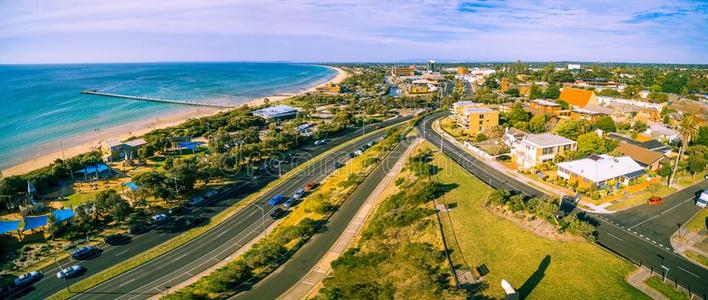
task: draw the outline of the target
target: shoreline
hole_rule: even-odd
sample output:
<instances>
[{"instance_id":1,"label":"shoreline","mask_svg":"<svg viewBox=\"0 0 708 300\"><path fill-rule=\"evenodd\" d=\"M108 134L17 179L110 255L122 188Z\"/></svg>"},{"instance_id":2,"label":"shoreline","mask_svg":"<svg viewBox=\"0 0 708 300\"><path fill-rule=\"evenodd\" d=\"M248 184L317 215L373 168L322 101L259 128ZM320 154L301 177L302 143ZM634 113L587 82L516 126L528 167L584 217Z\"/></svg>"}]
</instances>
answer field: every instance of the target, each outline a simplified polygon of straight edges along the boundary
<instances>
[{"instance_id":1,"label":"shoreline","mask_svg":"<svg viewBox=\"0 0 708 300\"><path fill-rule=\"evenodd\" d=\"M153 130L176 126L189 120L213 115L231 109L196 108L198 109L187 109L169 113L173 116L165 118L149 118L111 127L104 130L82 133L62 141L64 145L78 144L62 149L56 142L37 146L37 148L49 147L54 149L49 153L39 154L35 157L1 170L3 176L21 175L49 165L57 159L68 158L100 148L101 143L107 139L122 140L143 135ZM332 83L340 83L350 75L340 68L329 66L322 66L335 70L337 74L332 78L324 82L318 83L295 92L272 95L253 99L239 105L239 107L247 106L252 107L263 105L266 99L272 104L295 96L313 92L319 88Z\"/></svg>"}]
</instances>

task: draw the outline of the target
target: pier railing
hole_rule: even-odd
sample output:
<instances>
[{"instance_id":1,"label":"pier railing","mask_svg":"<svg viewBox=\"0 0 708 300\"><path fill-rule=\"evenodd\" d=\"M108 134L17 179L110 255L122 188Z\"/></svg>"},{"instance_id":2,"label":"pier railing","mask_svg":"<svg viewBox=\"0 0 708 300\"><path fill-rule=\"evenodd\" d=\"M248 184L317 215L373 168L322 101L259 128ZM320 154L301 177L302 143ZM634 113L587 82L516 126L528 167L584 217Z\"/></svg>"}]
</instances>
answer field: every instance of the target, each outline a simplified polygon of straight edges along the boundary
<instances>
[{"instance_id":1,"label":"pier railing","mask_svg":"<svg viewBox=\"0 0 708 300\"><path fill-rule=\"evenodd\" d=\"M85 94L108 97L145 101L164 103L183 105L198 106L225 109L235 108L234 106L222 105L189 100L178 100L164 99L151 97L126 95L110 93L101 92L96 90L84 90L80 93Z\"/></svg>"}]
</instances>

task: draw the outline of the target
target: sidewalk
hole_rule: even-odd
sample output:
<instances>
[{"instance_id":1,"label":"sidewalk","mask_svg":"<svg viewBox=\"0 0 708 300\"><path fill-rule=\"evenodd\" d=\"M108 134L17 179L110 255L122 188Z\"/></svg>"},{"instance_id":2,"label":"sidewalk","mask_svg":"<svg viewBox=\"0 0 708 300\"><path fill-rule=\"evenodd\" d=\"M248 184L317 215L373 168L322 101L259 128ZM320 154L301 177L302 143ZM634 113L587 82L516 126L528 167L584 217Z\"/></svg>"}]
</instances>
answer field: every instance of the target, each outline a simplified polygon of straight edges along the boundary
<instances>
[{"instance_id":1,"label":"sidewalk","mask_svg":"<svg viewBox=\"0 0 708 300\"><path fill-rule=\"evenodd\" d=\"M689 232L682 236L680 235L681 229L672 235L670 239L671 245L675 251L679 253L679 254L695 264L704 268L708 268L699 262L695 261L691 258L686 255L686 251L688 250L708 258L708 252L694 246L704 241L702 240L706 239L705 231L701 232Z\"/></svg>"},{"instance_id":2,"label":"sidewalk","mask_svg":"<svg viewBox=\"0 0 708 300\"><path fill-rule=\"evenodd\" d=\"M461 143L447 133L440 127L439 120L436 120L432 125L433 129L439 134L445 137L446 139L476 158L481 162L493 168L501 173L508 175L525 184L531 186L541 189L546 192L554 195L563 196L571 195L571 193L545 183L533 180L512 170L501 164L493 160L489 160L478 156L462 143ZM577 207L590 212L604 214L615 213L605 208L611 204L607 203L601 205L597 205L581 200L579 203L590 209L585 209L582 207Z\"/></svg>"},{"instance_id":3,"label":"sidewalk","mask_svg":"<svg viewBox=\"0 0 708 300\"><path fill-rule=\"evenodd\" d=\"M658 300L668 300L668 298L654 289L644 283L645 280L652 276L649 270L640 267L637 271L635 271L628 276L626 280L633 286L641 291L645 294L653 299Z\"/></svg>"},{"instance_id":4,"label":"sidewalk","mask_svg":"<svg viewBox=\"0 0 708 300\"><path fill-rule=\"evenodd\" d=\"M298 300L308 298L308 295L316 291L320 284L331 270L331 262L337 259L349 247L363 227L366 220L381 199L381 196L387 186L391 184L404 165L407 158L418 145L424 141L422 138L417 138L401 156L394 166L368 197L356 214L354 218L350 221L345 230L335 243L310 271L286 292L277 299L286 300Z\"/></svg>"}]
</instances>

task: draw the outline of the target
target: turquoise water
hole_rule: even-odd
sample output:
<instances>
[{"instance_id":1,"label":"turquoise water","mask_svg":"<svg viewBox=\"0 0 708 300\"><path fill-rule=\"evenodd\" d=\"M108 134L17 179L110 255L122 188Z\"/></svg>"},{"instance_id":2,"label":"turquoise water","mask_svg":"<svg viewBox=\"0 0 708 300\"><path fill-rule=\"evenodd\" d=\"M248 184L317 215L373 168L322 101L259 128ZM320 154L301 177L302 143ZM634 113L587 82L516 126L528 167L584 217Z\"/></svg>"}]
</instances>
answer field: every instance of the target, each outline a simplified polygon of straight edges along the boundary
<instances>
[{"instance_id":1,"label":"turquoise water","mask_svg":"<svg viewBox=\"0 0 708 300\"><path fill-rule=\"evenodd\" d=\"M61 140L65 147L71 147L62 141L75 139L84 134L141 120L159 118L167 113L185 110L185 106L178 105L119 99L79 94L82 89L97 89L101 91L121 94L147 96L170 99L196 100L221 104L240 104L252 99L282 93L294 92L330 79L337 74L333 69L320 66L282 63L151 63L147 64L87 64L65 65L0 65L0 170L30 159L34 156L58 151Z\"/></svg>"}]
</instances>

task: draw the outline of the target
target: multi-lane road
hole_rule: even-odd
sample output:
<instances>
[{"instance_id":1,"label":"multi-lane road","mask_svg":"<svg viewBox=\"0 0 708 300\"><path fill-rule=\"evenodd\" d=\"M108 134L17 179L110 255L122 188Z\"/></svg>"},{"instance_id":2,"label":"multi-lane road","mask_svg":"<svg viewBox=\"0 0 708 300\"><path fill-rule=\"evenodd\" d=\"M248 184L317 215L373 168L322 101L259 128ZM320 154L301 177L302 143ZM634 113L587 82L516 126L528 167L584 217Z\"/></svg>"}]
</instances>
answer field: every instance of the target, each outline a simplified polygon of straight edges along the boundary
<instances>
[{"instance_id":1,"label":"multi-lane road","mask_svg":"<svg viewBox=\"0 0 708 300\"><path fill-rule=\"evenodd\" d=\"M695 191L706 186L705 182L669 197L664 205L654 208L639 207L616 216L589 214L585 215L597 223L597 244L633 262L650 268L676 282L703 299L708 299L708 270L689 261L672 250L666 240L677 228L674 222L681 223L686 221L697 209L691 206ZM494 188L517 191L530 196L541 196L543 192L525 184L487 165L454 144L444 139L432 129L432 121L446 115L446 113L438 113L423 119L419 124L419 128L429 142L442 147L442 151L468 171ZM647 231L648 236L644 234L641 230Z\"/></svg>"},{"instance_id":2,"label":"multi-lane road","mask_svg":"<svg viewBox=\"0 0 708 300\"><path fill-rule=\"evenodd\" d=\"M76 296L80 298L122 298L146 298L186 279L216 264L262 232L262 228L273 221L267 216L273 208L265 205L266 201L276 194L290 195L310 181L319 181L333 171L335 161L344 159L348 153L384 133L377 133L334 153L326 155L288 180L263 195L253 204L246 207L206 233L179 247L149 262ZM141 235L134 235L128 244L113 246L104 244L100 246L101 252L91 259L76 261L70 258L58 262L58 264L41 270L45 275L43 279L15 296L30 299L43 299L65 288L65 283L54 276L59 269L58 265L66 267L77 263L87 269L86 273L77 278L68 280L69 284L77 282L156 246L182 233L172 221ZM226 208L238 202L276 178L280 172L285 173L303 162L355 137L362 134L361 129L353 129L346 133L332 138L329 143L320 147L308 146L300 149L280 166L281 170L265 172L272 175L263 175L238 182L225 188L208 203L189 212L186 214L210 218ZM381 123L368 126L369 131L375 127L392 125L410 119L410 117L399 117Z\"/></svg>"}]
</instances>

